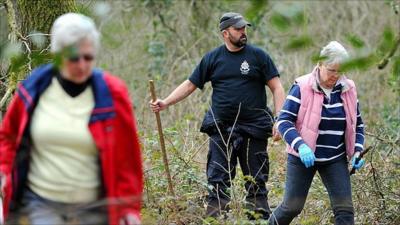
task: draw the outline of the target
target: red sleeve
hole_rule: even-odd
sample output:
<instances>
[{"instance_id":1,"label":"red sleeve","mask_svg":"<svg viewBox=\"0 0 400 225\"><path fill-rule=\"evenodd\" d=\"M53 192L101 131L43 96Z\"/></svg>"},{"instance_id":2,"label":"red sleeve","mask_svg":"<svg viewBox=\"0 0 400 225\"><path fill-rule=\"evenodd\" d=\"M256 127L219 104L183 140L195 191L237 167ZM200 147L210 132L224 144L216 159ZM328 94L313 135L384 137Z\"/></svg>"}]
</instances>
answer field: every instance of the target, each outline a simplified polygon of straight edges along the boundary
<instances>
[{"instance_id":1,"label":"red sleeve","mask_svg":"<svg viewBox=\"0 0 400 225\"><path fill-rule=\"evenodd\" d=\"M0 171L4 173L10 173L11 171L16 152L16 148L18 139L19 127L20 127L23 113L25 111L23 103L19 97L19 96L15 95L12 100L10 104L2 121L0 131Z\"/></svg>"},{"instance_id":2,"label":"red sleeve","mask_svg":"<svg viewBox=\"0 0 400 225\"><path fill-rule=\"evenodd\" d=\"M130 213L134 214L140 218L141 199L143 188L143 179L142 160L139 140L132 104L129 96L127 87L123 82L116 78L112 77L113 86L112 92L116 113L116 122L115 126L116 144L117 148L115 149L116 183L116 197L123 199L129 199L126 204L123 205L120 211L120 217Z\"/></svg>"},{"instance_id":3,"label":"red sleeve","mask_svg":"<svg viewBox=\"0 0 400 225\"><path fill-rule=\"evenodd\" d=\"M19 96L16 94L13 98L2 121L0 131L0 172L6 176L6 181L4 193L5 197L5 201L3 202L4 208L6 213L7 212L9 200L11 199L12 190L11 189L11 174L13 167L14 161L19 140L22 133L20 129L23 129L26 122L27 116L24 104Z\"/></svg>"}]
</instances>

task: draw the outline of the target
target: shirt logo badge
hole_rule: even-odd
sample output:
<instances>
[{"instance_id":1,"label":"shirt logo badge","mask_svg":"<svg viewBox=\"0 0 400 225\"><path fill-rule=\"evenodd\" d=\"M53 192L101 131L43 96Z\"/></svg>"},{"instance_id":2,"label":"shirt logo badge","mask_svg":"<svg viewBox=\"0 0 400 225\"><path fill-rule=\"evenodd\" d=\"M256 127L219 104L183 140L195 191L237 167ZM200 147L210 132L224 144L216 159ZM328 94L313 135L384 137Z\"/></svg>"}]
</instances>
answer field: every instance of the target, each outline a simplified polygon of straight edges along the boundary
<instances>
[{"instance_id":1,"label":"shirt logo badge","mask_svg":"<svg viewBox=\"0 0 400 225\"><path fill-rule=\"evenodd\" d=\"M250 70L250 67L247 61L246 60L242 62L240 69L241 73L244 75L248 74Z\"/></svg>"}]
</instances>

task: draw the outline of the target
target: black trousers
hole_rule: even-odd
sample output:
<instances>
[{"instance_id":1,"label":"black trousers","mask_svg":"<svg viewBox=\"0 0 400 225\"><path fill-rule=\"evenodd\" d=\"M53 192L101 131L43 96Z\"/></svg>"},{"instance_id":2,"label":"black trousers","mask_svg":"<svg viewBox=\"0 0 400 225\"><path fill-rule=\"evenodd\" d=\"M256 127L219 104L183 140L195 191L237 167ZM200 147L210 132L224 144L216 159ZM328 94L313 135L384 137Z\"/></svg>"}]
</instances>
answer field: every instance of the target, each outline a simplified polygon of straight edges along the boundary
<instances>
[{"instance_id":1,"label":"black trousers","mask_svg":"<svg viewBox=\"0 0 400 225\"><path fill-rule=\"evenodd\" d=\"M267 138L263 139L257 139L249 136L233 133L228 143L229 134L224 134L222 139L220 134L210 135L209 150L207 164L207 175L208 183L210 187L208 199L207 216L218 216L221 210L227 210L227 204L231 198L227 189L231 186L231 182L234 178L236 173L236 167L238 160L244 176L250 176L253 178L245 183L246 190L248 191L246 201L246 207L251 210L256 212L264 219L268 219L270 212L267 200L267 196L268 192L265 184L268 180L269 168L269 161L267 151Z\"/></svg>"}]
</instances>

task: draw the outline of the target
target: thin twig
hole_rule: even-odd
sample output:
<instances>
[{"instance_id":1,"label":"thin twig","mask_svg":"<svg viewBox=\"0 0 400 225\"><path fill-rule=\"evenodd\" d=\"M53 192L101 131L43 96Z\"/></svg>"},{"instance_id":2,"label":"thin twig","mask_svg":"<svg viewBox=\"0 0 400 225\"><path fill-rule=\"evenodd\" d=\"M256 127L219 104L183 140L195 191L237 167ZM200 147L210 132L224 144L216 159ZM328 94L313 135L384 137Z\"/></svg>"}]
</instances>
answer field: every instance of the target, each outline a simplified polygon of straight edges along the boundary
<instances>
[{"instance_id":1,"label":"thin twig","mask_svg":"<svg viewBox=\"0 0 400 225\"><path fill-rule=\"evenodd\" d=\"M399 33L395 43L392 48L389 52L381 61L378 65L378 69L380 69L381 70L385 68L389 61L393 56L400 45L400 31Z\"/></svg>"},{"instance_id":2,"label":"thin twig","mask_svg":"<svg viewBox=\"0 0 400 225\"><path fill-rule=\"evenodd\" d=\"M5 106L8 100L11 96L14 90L14 88L8 88L6 92L2 98L0 102L0 109L3 109Z\"/></svg>"},{"instance_id":3,"label":"thin twig","mask_svg":"<svg viewBox=\"0 0 400 225\"><path fill-rule=\"evenodd\" d=\"M400 143L400 139L392 140L390 140L383 138L382 137L377 135L378 134L374 134L370 132L367 132L366 130L365 134L369 136L373 137L382 142L392 145L399 145Z\"/></svg>"}]
</instances>

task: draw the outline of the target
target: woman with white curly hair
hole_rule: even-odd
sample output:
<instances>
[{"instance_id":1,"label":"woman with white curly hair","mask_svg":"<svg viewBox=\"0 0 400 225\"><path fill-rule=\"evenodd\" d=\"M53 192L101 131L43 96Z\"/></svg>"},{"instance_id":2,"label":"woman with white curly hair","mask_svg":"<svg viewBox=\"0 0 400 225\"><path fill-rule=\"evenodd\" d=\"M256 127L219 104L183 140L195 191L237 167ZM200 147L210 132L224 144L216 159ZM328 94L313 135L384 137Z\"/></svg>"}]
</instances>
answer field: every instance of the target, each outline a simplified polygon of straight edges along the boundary
<instances>
[{"instance_id":1,"label":"woman with white curly hair","mask_svg":"<svg viewBox=\"0 0 400 225\"><path fill-rule=\"evenodd\" d=\"M335 220L336 225L349 225L354 224L354 210L352 200L350 177L347 160L351 159L352 166L356 169L360 169L364 165L364 160L356 160L363 150L364 138L364 127L360 112L355 85L353 81L345 77L340 70L341 66L349 57L345 48L339 42L333 41L322 49L320 54L321 60L311 73L297 78L290 90L279 116L277 124L280 133L287 144L288 153L285 192L283 201L273 213L270 218L270 224L288 225L302 211L315 173L318 172L328 192Z\"/></svg>"},{"instance_id":2,"label":"woman with white curly hair","mask_svg":"<svg viewBox=\"0 0 400 225\"><path fill-rule=\"evenodd\" d=\"M51 51L60 59L59 63L43 65L37 68L20 84L3 120L0 131L0 173L4 182L1 187L5 197L4 206L5 212L22 208L21 212L26 213L31 225L54 224L114 224L127 225L140 224L140 212L143 177L140 148L132 107L127 88L121 80L104 71L93 67L99 45L99 34L92 19L80 14L70 13L61 16L55 21L51 30ZM104 211L92 208L100 203L104 203Z\"/></svg>"}]
</instances>

